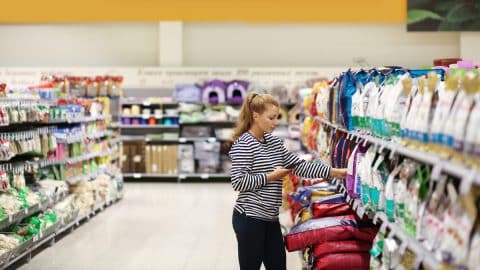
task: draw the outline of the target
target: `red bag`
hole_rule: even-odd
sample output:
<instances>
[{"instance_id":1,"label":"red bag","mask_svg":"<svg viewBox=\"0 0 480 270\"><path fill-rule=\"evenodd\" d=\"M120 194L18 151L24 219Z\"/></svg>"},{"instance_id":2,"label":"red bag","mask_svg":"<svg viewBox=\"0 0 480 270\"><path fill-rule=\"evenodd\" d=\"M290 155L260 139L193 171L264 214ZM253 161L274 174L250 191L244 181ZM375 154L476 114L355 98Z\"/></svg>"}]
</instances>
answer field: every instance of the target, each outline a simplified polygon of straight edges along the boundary
<instances>
[{"instance_id":1,"label":"red bag","mask_svg":"<svg viewBox=\"0 0 480 270\"><path fill-rule=\"evenodd\" d=\"M330 241L337 241L354 239L372 242L376 235L377 231L377 227L360 227L353 215L347 215L349 216L328 217L326 218L314 219L298 224L292 228L289 234L285 236L284 242L288 251L292 251L305 249L306 247Z\"/></svg>"},{"instance_id":2,"label":"red bag","mask_svg":"<svg viewBox=\"0 0 480 270\"><path fill-rule=\"evenodd\" d=\"M313 218L318 218L335 216L350 215L354 215L355 213L351 208L349 204L347 203L336 203L329 204L331 203L319 203L313 202L311 206L311 210Z\"/></svg>"},{"instance_id":3,"label":"red bag","mask_svg":"<svg viewBox=\"0 0 480 270\"><path fill-rule=\"evenodd\" d=\"M331 253L317 259L315 263L315 269L322 270L368 270L370 266L370 253Z\"/></svg>"},{"instance_id":4,"label":"red bag","mask_svg":"<svg viewBox=\"0 0 480 270\"><path fill-rule=\"evenodd\" d=\"M347 240L345 241L326 242L313 246L313 252L314 256L318 258L333 253L364 253L368 252L372 247L372 242L361 241L355 240Z\"/></svg>"}]
</instances>

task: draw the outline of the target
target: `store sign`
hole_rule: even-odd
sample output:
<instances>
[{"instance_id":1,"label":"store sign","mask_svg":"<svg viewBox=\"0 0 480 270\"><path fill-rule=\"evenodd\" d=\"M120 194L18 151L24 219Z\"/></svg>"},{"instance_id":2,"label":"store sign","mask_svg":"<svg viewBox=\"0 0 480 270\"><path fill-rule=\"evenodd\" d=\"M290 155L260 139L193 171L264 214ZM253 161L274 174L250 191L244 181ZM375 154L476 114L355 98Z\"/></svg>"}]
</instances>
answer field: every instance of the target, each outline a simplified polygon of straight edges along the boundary
<instances>
[{"instance_id":1,"label":"store sign","mask_svg":"<svg viewBox=\"0 0 480 270\"><path fill-rule=\"evenodd\" d=\"M0 82L4 82L11 87L20 87L38 84L42 76L49 75L95 76L98 75L122 75L124 78L124 87L129 88L158 88L173 89L177 83L201 83L207 80L218 79L227 81L237 79L248 80L255 86L266 88L280 85L289 88L299 85L304 85L307 80L319 78L332 78L345 70L345 67L321 68L213 68L173 68L151 67L141 67L133 68L129 67L107 68L76 68L67 67L63 68L0 68Z\"/></svg>"},{"instance_id":2,"label":"store sign","mask_svg":"<svg viewBox=\"0 0 480 270\"><path fill-rule=\"evenodd\" d=\"M444 0L440 1L436 0L408 0L407 23L407 27L408 31L480 31L480 1L464 0Z\"/></svg>"}]
</instances>

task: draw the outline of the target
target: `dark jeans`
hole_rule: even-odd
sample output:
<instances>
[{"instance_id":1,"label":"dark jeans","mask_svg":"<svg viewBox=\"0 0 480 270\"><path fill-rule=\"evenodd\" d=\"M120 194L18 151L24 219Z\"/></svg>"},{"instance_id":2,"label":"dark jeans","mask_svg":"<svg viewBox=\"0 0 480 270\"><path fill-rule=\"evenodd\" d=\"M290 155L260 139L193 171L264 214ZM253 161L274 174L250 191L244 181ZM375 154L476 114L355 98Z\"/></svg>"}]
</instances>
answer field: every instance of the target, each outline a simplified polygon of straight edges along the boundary
<instances>
[{"instance_id":1,"label":"dark jeans","mask_svg":"<svg viewBox=\"0 0 480 270\"><path fill-rule=\"evenodd\" d=\"M279 221L264 221L251 218L234 210L233 213L232 221L238 244L238 256L241 270L259 270L262 262L267 270L286 270L286 254Z\"/></svg>"}]
</instances>

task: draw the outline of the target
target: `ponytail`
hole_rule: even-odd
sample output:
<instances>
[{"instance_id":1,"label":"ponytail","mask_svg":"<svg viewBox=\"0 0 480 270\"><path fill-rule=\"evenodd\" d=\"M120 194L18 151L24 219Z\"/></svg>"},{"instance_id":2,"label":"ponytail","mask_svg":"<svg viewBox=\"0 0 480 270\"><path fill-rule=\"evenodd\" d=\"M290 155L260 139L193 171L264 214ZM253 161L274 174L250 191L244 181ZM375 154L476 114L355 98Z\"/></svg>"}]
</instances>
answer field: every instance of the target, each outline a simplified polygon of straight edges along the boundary
<instances>
[{"instance_id":1,"label":"ponytail","mask_svg":"<svg viewBox=\"0 0 480 270\"><path fill-rule=\"evenodd\" d=\"M253 123L253 112L262 113L266 110L266 104L270 104L278 107L279 105L278 101L270 94L263 94L255 92L250 92L245 99L242 105L241 109L232 138L234 142L244 133L250 129Z\"/></svg>"}]
</instances>

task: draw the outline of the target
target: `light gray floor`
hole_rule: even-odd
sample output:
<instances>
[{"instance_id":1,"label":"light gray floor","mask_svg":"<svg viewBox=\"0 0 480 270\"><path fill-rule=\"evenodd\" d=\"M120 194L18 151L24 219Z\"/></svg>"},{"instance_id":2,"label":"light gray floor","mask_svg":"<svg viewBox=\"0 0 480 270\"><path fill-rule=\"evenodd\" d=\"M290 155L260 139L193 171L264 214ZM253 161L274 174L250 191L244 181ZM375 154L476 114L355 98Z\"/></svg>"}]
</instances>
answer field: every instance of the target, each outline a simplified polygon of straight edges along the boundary
<instances>
[{"instance_id":1,"label":"light gray floor","mask_svg":"<svg viewBox=\"0 0 480 270\"><path fill-rule=\"evenodd\" d=\"M18 269L27 270L46 270L103 269L127 270L150 269L195 269L218 270L239 269L236 251L236 241L231 224L232 209L236 195L229 183L126 183L126 193L124 199L108 208L51 247L44 250L33 258L30 263L23 265ZM301 269L300 256L296 253L287 253L288 269ZM282 218L282 222L288 223L288 218Z\"/></svg>"}]
</instances>

